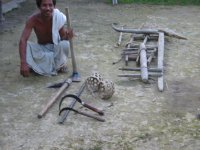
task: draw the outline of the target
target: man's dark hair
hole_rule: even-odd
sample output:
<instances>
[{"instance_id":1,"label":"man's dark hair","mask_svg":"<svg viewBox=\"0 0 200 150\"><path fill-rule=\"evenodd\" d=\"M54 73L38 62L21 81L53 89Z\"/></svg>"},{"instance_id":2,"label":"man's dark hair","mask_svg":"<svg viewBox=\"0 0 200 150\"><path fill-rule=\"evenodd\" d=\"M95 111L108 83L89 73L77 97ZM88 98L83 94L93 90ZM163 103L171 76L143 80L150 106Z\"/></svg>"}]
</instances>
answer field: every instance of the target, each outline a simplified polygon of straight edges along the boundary
<instances>
[{"instance_id":1,"label":"man's dark hair","mask_svg":"<svg viewBox=\"0 0 200 150\"><path fill-rule=\"evenodd\" d=\"M36 0L37 7L40 8L42 0ZM56 4L56 0L52 0L53 2L54 7Z\"/></svg>"}]
</instances>

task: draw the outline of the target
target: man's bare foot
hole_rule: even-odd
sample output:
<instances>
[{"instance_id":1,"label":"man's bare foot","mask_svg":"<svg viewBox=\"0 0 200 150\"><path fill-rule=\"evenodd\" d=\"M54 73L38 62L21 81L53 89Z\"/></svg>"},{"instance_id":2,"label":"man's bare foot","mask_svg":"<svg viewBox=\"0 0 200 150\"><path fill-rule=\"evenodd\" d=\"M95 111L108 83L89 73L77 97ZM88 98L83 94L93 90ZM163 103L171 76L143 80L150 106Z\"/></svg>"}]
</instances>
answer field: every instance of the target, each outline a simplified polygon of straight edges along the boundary
<instances>
[{"instance_id":1,"label":"man's bare foot","mask_svg":"<svg viewBox=\"0 0 200 150\"><path fill-rule=\"evenodd\" d=\"M66 64L62 65L57 71L57 72L62 73L67 73L68 72L68 68Z\"/></svg>"}]
</instances>

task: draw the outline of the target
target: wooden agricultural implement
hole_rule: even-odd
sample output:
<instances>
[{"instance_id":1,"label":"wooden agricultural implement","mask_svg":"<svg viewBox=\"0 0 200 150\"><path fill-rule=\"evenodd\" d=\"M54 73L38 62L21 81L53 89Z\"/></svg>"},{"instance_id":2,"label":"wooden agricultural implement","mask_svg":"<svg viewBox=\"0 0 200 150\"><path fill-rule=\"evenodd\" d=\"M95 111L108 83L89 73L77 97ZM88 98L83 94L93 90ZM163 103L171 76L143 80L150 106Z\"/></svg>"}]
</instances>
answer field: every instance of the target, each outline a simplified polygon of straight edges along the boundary
<instances>
[{"instance_id":1,"label":"wooden agricultural implement","mask_svg":"<svg viewBox=\"0 0 200 150\"><path fill-rule=\"evenodd\" d=\"M116 24L113 24L112 27L115 31L120 32L119 40L116 45L119 45L119 41L121 42L122 37L122 33L127 33L131 34L131 38L122 51L122 58L124 58L125 63L126 67L119 68L120 70L127 71L134 71L134 74L121 74L117 76L121 77L125 77L140 78L143 82L147 83L148 82L150 78L157 78L159 91L163 91L164 89L164 81L163 77L164 69L163 65L164 57L164 52L165 34L166 36L175 37L181 39L186 39L186 38L176 33L171 30L165 29L128 29L117 27ZM136 67L127 67L129 63L129 61L135 61L136 63Z\"/></svg>"}]
</instances>

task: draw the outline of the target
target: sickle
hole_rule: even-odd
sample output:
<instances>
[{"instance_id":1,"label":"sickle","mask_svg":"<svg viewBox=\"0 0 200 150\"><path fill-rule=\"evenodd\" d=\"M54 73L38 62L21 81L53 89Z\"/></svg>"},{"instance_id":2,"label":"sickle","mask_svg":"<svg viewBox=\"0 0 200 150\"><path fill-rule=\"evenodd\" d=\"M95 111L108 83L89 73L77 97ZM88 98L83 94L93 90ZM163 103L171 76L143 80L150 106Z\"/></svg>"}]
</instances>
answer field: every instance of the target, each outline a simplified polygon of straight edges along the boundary
<instances>
[{"instance_id":1,"label":"sickle","mask_svg":"<svg viewBox=\"0 0 200 150\"><path fill-rule=\"evenodd\" d=\"M64 107L66 108L61 109L59 113L59 115L64 111L68 110L73 111L79 114L92 118L102 122L105 122L105 119L99 118L101 117L96 116L83 112L79 111L69 107Z\"/></svg>"},{"instance_id":2,"label":"sickle","mask_svg":"<svg viewBox=\"0 0 200 150\"><path fill-rule=\"evenodd\" d=\"M89 109L93 111L98 113L98 114L102 116L103 114L104 116L104 112L88 104L84 102L77 96L73 94L68 94L63 97L62 98L59 105L59 111L61 108L62 102L63 102L65 98L70 97L76 99L80 104Z\"/></svg>"}]
</instances>

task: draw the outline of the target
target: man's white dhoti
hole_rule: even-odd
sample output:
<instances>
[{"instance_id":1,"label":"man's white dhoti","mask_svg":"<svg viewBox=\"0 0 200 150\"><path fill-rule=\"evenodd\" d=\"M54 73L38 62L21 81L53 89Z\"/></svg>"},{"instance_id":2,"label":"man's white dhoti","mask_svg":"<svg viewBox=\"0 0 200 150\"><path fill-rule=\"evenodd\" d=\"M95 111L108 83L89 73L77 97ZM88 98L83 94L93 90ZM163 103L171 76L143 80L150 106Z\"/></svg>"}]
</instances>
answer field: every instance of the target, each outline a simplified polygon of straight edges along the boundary
<instances>
[{"instance_id":1,"label":"man's white dhoti","mask_svg":"<svg viewBox=\"0 0 200 150\"><path fill-rule=\"evenodd\" d=\"M43 45L31 42L29 42L27 43L26 56L26 60L30 68L32 68L36 73L47 76L56 75L57 75L57 70L61 68L60 67L66 64L69 51L69 42L65 40L61 41L56 45L54 44L49 44Z\"/></svg>"}]
</instances>

